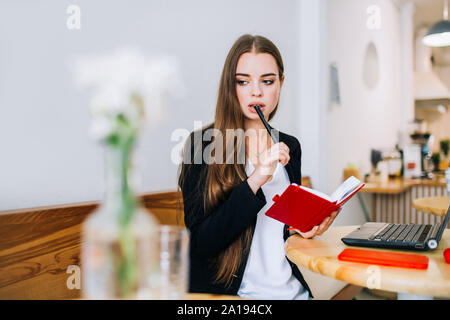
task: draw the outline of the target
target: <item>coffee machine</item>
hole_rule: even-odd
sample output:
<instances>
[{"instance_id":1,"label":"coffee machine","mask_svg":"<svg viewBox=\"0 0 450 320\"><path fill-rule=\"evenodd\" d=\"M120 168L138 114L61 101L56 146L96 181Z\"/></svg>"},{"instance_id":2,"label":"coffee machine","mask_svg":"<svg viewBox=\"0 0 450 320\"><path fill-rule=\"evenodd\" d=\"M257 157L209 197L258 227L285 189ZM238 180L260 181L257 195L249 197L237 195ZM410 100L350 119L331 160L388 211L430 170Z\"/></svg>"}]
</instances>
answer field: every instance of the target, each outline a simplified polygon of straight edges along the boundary
<instances>
[{"instance_id":1,"label":"coffee machine","mask_svg":"<svg viewBox=\"0 0 450 320\"><path fill-rule=\"evenodd\" d=\"M421 161L421 178L433 179L434 175L432 172L434 170L434 166L432 158L431 146L434 140L434 138L427 130L426 122L420 119L415 119L413 123L413 130L410 136L412 143L417 145L420 147Z\"/></svg>"}]
</instances>

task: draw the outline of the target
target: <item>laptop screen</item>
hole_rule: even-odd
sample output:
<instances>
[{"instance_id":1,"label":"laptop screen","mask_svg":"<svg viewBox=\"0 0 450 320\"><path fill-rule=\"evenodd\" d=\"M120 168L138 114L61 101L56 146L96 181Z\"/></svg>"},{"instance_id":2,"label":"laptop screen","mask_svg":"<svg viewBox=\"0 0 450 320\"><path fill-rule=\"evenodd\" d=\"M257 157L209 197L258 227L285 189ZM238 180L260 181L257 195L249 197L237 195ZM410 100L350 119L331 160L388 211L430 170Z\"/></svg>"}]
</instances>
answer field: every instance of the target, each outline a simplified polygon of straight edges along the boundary
<instances>
[{"instance_id":1,"label":"laptop screen","mask_svg":"<svg viewBox=\"0 0 450 320\"><path fill-rule=\"evenodd\" d=\"M449 207L446 214L445 218L441 226L440 227L437 237L436 237L438 242L439 242L446 227L447 227L450 217L450 205Z\"/></svg>"}]
</instances>

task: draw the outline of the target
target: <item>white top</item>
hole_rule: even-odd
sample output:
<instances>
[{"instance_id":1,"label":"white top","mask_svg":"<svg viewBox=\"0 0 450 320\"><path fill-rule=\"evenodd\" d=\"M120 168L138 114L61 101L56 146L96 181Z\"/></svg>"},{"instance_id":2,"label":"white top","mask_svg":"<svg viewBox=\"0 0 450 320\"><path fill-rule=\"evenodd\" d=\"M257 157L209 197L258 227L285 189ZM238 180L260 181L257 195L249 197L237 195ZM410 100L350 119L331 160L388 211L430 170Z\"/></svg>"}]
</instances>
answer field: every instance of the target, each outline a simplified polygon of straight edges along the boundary
<instances>
[{"instance_id":1,"label":"white top","mask_svg":"<svg viewBox=\"0 0 450 320\"><path fill-rule=\"evenodd\" d=\"M261 187L266 199L266 204L259 212L247 262L241 284L237 295L241 297L256 299L291 300L309 299L309 293L293 275L292 270L285 256L285 243L283 239L283 232L284 224L272 218L266 216L265 213L273 203L272 197L276 194L281 194L290 184L289 178L285 168L280 162L277 167L273 175L272 179ZM246 172L248 176L254 171L254 167L247 158Z\"/></svg>"}]
</instances>

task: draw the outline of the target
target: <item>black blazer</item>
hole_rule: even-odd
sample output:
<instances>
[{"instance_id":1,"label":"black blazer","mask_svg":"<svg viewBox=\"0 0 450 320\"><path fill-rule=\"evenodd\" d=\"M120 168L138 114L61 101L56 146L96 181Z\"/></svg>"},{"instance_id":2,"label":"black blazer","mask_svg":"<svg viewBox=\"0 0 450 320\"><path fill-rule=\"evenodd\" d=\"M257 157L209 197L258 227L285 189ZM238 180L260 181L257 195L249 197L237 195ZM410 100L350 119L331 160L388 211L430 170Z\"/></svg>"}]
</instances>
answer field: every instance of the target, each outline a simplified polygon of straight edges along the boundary
<instances>
[{"instance_id":1,"label":"black blazer","mask_svg":"<svg viewBox=\"0 0 450 320\"><path fill-rule=\"evenodd\" d=\"M229 288L222 284L212 283L217 271L211 263L212 258L216 257L244 232L248 226L252 226L254 231L258 213L266 203L265 197L261 188L254 194L246 180L236 186L225 201L209 215L205 215L203 201L207 165L203 162L195 164L193 160L191 164L183 164L182 173L184 177L184 182L181 188L183 196L185 219L186 226L190 232L190 263L189 292L195 292L233 295L237 295L243 276L249 252L243 254L242 261ZM285 167L291 183L301 184L301 147L299 142L295 137L279 132L279 142L283 142L290 148L290 160ZM288 260L294 275L309 292L312 298L311 291L296 265ZM289 235L288 226L284 225L284 239L287 239ZM209 142L202 142L202 151L207 146ZM191 153L195 154L194 146L192 142ZM191 132L190 141L193 141L194 133Z\"/></svg>"}]
</instances>

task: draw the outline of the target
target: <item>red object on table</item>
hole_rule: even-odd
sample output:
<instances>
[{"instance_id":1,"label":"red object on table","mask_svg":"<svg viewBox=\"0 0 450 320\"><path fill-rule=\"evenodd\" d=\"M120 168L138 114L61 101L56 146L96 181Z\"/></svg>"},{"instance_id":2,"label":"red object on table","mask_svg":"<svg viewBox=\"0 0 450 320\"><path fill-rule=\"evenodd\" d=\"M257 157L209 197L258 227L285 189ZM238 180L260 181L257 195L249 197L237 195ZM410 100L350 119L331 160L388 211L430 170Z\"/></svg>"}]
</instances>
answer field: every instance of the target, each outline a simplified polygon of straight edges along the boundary
<instances>
[{"instance_id":1,"label":"red object on table","mask_svg":"<svg viewBox=\"0 0 450 320\"><path fill-rule=\"evenodd\" d=\"M338 260L345 261L363 263L373 265L379 265L397 267L405 268L422 269L427 269L429 260L428 257L421 255L417 254L403 253L379 251L374 250L356 249L352 249L346 248L338 256Z\"/></svg>"},{"instance_id":2,"label":"red object on table","mask_svg":"<svg viewBox=\"0 0 450 320\"><path fill-rule=\"evenodd\" d=\"M448 249L444 250L443 255L444 253L444 258L447 263L450 263L450 248L446 248Z\"/></svg>"},{"instance_id":3,"label":"red object on table","mask_svg":"<svg viewBox=\"0 0 450 320\"><path fill-rule=\"evenodd\" d=\"M302 187L295 184L291 184L285 189L281 195L275 195L273 198L274 204L266 211L265 215L301 231L302 232L308 232L318 225L326 218L339 209L347 201L362 188L366 185L362 183L338 203L337 201L332 202L315 194L305 190Z\"/></svg>"}]
</instances>

